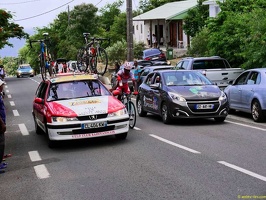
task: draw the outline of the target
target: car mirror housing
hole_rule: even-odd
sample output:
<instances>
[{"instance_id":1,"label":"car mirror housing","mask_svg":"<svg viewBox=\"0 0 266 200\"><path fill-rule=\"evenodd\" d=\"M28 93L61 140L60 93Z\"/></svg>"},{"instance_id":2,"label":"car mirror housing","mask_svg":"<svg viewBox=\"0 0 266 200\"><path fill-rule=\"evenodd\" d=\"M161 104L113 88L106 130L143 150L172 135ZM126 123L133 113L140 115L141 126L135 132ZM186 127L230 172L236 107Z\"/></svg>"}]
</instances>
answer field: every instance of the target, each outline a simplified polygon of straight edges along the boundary
<instances>
[{"instance_id":1,"label":"car mirror housing","mask_svg":"<svg viewBox=\"0 0 266 200\"><path fill-rule=\"evenodd\" d=\"M39 104L43 104L44 103L43 99L39 98L35 98L34 101L35 103Z\"/></svg>"},{"instance_id":2,"label":"car mirror housing","mask_svg":"<svg viewBox=\"0 0 266 200\"><path fill-rule=\"evenodd\" d=\"M159 83L154 83L156 84L151 84L150 87L152 89L158 90L160 85Z\"/></svg>"}]
</instances>

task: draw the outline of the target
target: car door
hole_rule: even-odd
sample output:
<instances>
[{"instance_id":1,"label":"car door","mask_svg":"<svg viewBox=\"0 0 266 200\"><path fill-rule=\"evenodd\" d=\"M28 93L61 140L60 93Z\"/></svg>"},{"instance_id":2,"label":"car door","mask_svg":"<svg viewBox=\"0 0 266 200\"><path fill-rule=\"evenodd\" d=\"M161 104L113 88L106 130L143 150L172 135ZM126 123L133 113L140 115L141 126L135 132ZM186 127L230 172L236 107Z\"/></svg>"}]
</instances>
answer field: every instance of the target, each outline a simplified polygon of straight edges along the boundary
<instances>
[{"instance_id":1,"label":"car door","mask_svg":"<svg viewBox=\"0 0 266 200\"><path fill-rule=\"evenodd\" d=\"M38 124L42 127L44 127L45 118L45 104L44 102L46 101L45 98L48 85L46 82L42 82L39 86L36 92L35 97L34 103L33 104L33 108L34 114L36 118ZM36 99L41 100L42 100L42 103L38 102L37 101Z\"/></svg>"},{"instance_id":2,"label":"car door","mask_svg":"<svg viewBox=\"0 0 266 200\"><path fill-rule=\"evenodd\" d=\"M151 85L154 74L155 73L150 73L147 77L142 85L141 89L141 93L142 103L144 109L149 112L152 112L152 105L153 107L152 96L153 94L151 90L150 85Z\"/></svg>"},{"instance_id":3,"label":"car door","mask_svg":"<svg viewBox=\"0 0 266 200\"><path fill-rule=\"evenodd\" d=\"M242 73L236 80L234 83L230 88L229 99L229 104L230 108L237 109L243 110L242 94L243 86L244 88L247 82L247 78L249 74L249 71Z\"/></svg>"},{"instance_id":4,"label":"car door","mask_svg":"<svg viewBox=\"0 0 266 200\"><path fill-rule=\"evenodd\" d=\"M161 100L160 94L160 90L162 83L162 78L160 74L159 73L155 73L152 80L150 90L150 97L152 101L152 106L150 108L151 112L156 113L154 114L159 114L160 112L160 105L159 107ZM156 86L157 87L152 87L152 86Z\"/></svg>"},{"instance_id":5,"label":"car door","mask_svg":"<svg viewBox=\"0 0 266 200\"><path fill-rule=\"evenodd\" d=\"M243 85L242 88L242 95L241 100L242 98L242 103L243 109L247 110L249 112L251 109L251 102L254 96L254 94L259 86L260 80L261 80L261 76L259 72L255 71L251 71L247 79L247 81L246 85Z\"/></svg>"}]
</instances>

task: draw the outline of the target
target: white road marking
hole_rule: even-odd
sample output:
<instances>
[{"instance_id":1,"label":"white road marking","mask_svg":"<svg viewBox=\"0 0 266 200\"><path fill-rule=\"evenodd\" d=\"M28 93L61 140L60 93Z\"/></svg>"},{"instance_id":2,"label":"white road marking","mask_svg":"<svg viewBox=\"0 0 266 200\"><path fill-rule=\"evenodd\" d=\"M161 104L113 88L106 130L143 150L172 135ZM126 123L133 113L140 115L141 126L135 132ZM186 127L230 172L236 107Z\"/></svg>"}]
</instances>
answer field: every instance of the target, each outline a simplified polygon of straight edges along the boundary
<instances>
[{"instance_id":1,"label":"white road marking","mask_svg":"<svg viewBox=\"0 0 266 200\"><path fill-rule=\"evenodd\" d=\"M177 147L190 152L192 153L199 154L201 153L197 151L192 149L178 144L173 142L160 137L152 134L150 134L150 136L162 141L169 144Z\"/></svg>"},{"instance_id":2,"label":"white road marking","mask_svg":"<svg viewBox=\"0 0 266 200\"><path fill-rule=\"evenodd\" d=\"M27 136L25 135L29 135L29 133L25 125L26 124L18 124L19 127L22 135Z\"/></svg>"},{"instance_id":3,"label":"white road marking","mask_svg":"<svg viewBox=\"0 0 266 200\"><path fill-rule=\"evenodd\" d=\"M6 96L9 98L13 98L12 97L10 94Z\"/></svg>"},{"instance_id":4,"label":"white road marking","mask_svg":"<svg viewBox=\"0 0 266 200\"><path fill-rule=\"evenodd\" d=\"M43 179L51 177L50 176L50 175L45 165L44 164L40 165L34 166L34 169L36 174L39 179Z\"/></svg>"},{"instance_id":5,"label":"white road marking","mask_svg":"<svg viewBox=\"0 0 266 200\"><path fill-rule=\"evenodd\" d=\"M9 90L5 90L6 93L9 93Z\"/></svg>"},{"instance_id":6,"label":"white road marking","mask_svg":"<svg viewBox=\"0 0 266 200\"><path fill-rule=\"evenodd\" d=\"M10 101L10 105L12 106L16 106L15 105L14 101Z\"/></svg>"},{"instance_id":7,"label":"white road marking","mask_svg":"<svg viewBox=\"0 0 266 200\"><path fill-rule=\"evenodd\" d=\"M245 169L232 164L228 163L224 161L219 161L217 162L226 166L241 172L256 178L266 182L266 177L262 176L258 174Z\"/></svg>"},{"instance_id":8,"label":"white road marking","mask_svg":"<svg viewBox=\"0 0 266 200\"><path fill-rule=\"evenodd\" d=\"M136 127L132 128L136 130L142 130L140 128Z\"/></svg>"},{"instance_id":9,"label":"white road marking","mask_svg":"<svg viewBox=\"0 0 266 200\"><path fill-rule=\"evenodd\" d=\"M259 130L264 131L266 131L266 129L257 127L244 124L230 121L226 120L226 122L238 125L247 127Z\"/></svg>"},{"instance_id":10,"label":"white road marking","mask_svg":"<svg viewBox=\"0 0 266 200\"><path fill-rule=\"evenodd\" d=\"M15 116L19 116L19 114L17 110L13 110L13 115Z\"/></svg>"},{"instance_id":11,"label":"white road marking","mask_svg":"<svg viewBox=\"0 0 266 200\"><path fill-rule=\"evenodd\" d=\"M38 152L39 151L30 151L29 153L28 151L31 161L33 162L42 160Z\"/></svg>"}]
</instances>

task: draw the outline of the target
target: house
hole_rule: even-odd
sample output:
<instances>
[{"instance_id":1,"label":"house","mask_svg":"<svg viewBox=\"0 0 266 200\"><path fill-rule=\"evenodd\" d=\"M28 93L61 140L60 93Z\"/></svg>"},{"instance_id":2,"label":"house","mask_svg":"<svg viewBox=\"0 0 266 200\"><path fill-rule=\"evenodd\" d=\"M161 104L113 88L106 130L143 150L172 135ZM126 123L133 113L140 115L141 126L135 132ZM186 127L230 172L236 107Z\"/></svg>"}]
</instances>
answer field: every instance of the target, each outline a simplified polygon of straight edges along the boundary
<instances>
[{"instance_id":1,"label":"house","mask_svg":"<svg viewBox=\"0 0 266 200\"><path fill-rule=\"evenodd\" d=\"M164 47L168 48L169 47L182 49L182 47L186 49L190 42L190 37L186 35L183 29L183 20L187 13L190 8L196 7L198 3L197 0L187 0L183 1L167 3L163 5L133 18L133 38L135 42L143 42L150 46L152 45L147 43L149 38L152 42L152 34L156 34L157 42L158 47Z\"/></svg>"},{"instance_id":2,"label":"house","mask_svg":"<svg viewBox=\"0 0 266 200\"><path fill-rule=\"evenodd\" d=\"M217 1L223 2L223 0L208 0L206 1L205 2L204 0L203 5L209 5L209 16L212 17L216 17L221 10L218 4L217 5Z\"/></svg>"}]
</instances>

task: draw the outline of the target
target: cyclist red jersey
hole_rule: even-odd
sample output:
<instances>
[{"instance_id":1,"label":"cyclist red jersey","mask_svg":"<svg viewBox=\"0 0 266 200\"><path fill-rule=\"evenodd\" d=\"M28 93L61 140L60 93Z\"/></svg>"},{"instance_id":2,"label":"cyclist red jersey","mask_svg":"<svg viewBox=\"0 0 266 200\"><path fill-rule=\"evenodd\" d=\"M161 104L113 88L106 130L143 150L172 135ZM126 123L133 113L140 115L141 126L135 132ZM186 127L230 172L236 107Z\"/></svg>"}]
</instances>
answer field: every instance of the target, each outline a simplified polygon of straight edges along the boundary
<instances>
[{"instance_id":1,"label":"cyclist red jersey","mask_svg":"<svg viewBox=\"0 0 266 200\"><path fill-rule=\"evenodd\" d=\"M132 67L130 63L128 62L126 62L124 66L124 68L119 70L116 75L117 77L117 83L118 81L116 88L116 92L115 92L116 94L118 90L121 96L122 92L123 92L129 95L130 91L128 84L128 81L131 79L133 83L134 89L134 94L137 94L136 88L137 89L136 85L136 81L135 80L134 75L130 70Z\"/></svg>"}]
</instances>

